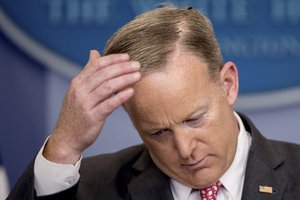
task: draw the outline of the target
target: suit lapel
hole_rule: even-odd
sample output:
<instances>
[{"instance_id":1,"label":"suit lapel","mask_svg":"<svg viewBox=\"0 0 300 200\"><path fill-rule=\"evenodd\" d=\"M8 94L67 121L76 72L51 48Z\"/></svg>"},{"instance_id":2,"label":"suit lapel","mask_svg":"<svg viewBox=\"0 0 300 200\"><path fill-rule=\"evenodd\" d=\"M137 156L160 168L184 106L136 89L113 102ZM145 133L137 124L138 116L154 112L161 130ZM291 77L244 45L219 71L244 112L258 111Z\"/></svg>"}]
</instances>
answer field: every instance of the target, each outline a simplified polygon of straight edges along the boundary
<instances>
[{"instance_id":1,"label":"suit lapel","mask_svg":"<svg viewBox=\"0 0 300 200\"><path fill-rule=\"evenodd\" d=\"M284 162L284 157L278 152L276 150L272 143L262 136L249 119L244 116L240 114L242 118L245 125L246 130L251 133L252 139L252 143L249 154L248 158L247 165L243 190L242 200L277 200L282 199L289 181L285 171L280 169ZM260 186L268 186L266 187L260 189ZM268 190L272 190L270 194Z\"/></svg>"},{"instance_id":2,"label":"suit lapel","mask_svg":"<svg viewBox=\"0 0 300 200\"><path fill-rule=\"evenodd\" d=\"M136 170L141 171L139 175L132 179L128 186L128 191L132 199L133 200L173 200L173 198L169 183L169 178L158 169L152 161L147 151L143 153L147 155L142 155L141 157L133 166Z\"/></svg>"}]
</instances>

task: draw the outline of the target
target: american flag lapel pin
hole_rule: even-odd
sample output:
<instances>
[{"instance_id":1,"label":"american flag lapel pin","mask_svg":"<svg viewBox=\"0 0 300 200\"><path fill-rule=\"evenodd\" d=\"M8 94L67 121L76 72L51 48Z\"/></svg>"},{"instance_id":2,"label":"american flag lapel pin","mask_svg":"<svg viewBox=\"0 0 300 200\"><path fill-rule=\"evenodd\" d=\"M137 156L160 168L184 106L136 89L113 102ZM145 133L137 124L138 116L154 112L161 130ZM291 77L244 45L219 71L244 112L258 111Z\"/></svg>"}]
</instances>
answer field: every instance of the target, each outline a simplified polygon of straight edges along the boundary
<instances>
[{"instance_id":1,"label":"american flag lapel pin","mask_svg":"<svg viewBox=\"0 0 300 200\"><path fill-rule=\"evenodd\" d=\"M274 193L274 191L272 187L270 186L259 186L259 192L264 193L269 193L270 194Z\"/></svg>"}]
</instances>

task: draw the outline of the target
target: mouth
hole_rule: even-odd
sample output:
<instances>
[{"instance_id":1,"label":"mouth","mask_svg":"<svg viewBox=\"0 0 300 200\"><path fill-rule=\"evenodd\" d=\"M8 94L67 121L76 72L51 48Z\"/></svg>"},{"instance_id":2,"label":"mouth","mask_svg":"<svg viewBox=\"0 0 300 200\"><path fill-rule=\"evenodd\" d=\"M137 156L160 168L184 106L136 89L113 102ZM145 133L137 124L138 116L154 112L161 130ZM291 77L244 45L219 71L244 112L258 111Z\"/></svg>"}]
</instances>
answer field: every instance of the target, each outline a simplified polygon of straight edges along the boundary
<instances>
[{"instance_id":1,"label":"mouth","mask_svg":"<svg viewBox=\"0 0 300 200\"><path fill-rule=\"evenodd\" d=\"M190 164L189 163L187 164L182 164L182 166L190 171L197 171L203 169L207 167L206 164L207 160L207 156L205 156L205 157L198 161Z\"/></svg>"}]
</instances>

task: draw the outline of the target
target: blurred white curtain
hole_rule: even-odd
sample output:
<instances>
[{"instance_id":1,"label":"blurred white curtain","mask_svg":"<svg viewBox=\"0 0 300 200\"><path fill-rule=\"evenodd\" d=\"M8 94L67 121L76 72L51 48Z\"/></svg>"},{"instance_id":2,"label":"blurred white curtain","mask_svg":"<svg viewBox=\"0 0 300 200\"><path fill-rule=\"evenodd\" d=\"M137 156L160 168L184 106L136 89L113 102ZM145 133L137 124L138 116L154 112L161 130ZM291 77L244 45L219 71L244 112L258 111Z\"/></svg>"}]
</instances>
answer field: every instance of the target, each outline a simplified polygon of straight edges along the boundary
<instances>
[{"instance_id":1,"label":"blurred white curtain","mask_svg":"<svg viewBox=\"0 0 300 200\"><path fill-rule=\"evenodd\" d=\"M8 195L9 191L9 187L8 180L5 168L1 165L1 162L0 165L0 200L5 200L5 199Z\"/></svg>"}]
</instances>

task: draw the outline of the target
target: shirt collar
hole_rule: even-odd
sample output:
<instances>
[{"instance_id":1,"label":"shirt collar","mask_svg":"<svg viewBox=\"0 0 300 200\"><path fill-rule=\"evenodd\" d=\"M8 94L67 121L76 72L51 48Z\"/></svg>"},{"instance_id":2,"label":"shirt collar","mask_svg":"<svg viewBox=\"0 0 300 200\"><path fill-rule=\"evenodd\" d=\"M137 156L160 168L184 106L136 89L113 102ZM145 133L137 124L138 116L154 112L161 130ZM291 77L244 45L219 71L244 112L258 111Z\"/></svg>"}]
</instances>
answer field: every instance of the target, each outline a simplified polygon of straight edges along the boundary
<instances>
[{"instance_id":1,"label":"shirt collar","mask_svg":"<svg viewBox=\"0 0 300 200\"><path fill-rule=\"evenodd\" d=\"M174 196L174 199L179 199L186 200L188 199L190 194L191 194L192 188L189 187L184 185L181 183L173 179L170 179L170 184L173 196Z\"/></svg>"},{"instance_id":2,"label":"shirt collar","mask_svg":"<svg viewBox=\"0 0 300 200\"><path fill-rule=\"evenodd\" d=\"M244 181L246 165L248 156L249 149L251 144L251 136L247 132L241 119L238 114L234 112L236 118L238 122L239 127L239 131L237 148L235 156L233 162L229 168L225 173L220 179L221 182L224 187L233 198L235 198L241 195ZM170 183L172 192L175 199L184 199L182 200L188 199L192 192L192 188L188 187L177 181L173 179L170 179Z\"/></svg>"}]
</instances>

